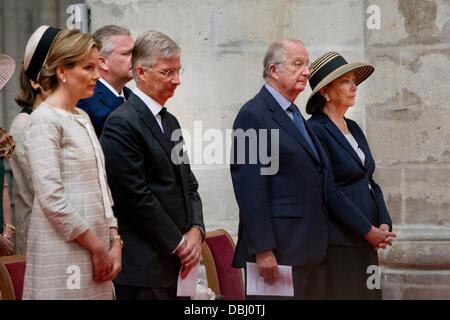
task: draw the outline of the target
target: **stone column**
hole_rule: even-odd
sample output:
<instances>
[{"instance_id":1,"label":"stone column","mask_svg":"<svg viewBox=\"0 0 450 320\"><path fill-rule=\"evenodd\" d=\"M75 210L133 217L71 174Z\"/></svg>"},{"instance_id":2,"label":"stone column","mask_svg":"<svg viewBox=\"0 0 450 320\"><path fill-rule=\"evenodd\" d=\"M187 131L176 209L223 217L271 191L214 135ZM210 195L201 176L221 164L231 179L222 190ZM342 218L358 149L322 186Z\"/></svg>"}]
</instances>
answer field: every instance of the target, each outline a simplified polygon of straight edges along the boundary
<instances>
[{"instance_id":1,"label":"stone column","mask_svg":"<svg viewBox=\"0 0 450 320\"><path fill-rule=\"evenodd\" d=\"M450 23L448 19L450 12L450 4L444 0L417 1L413 0L380 0L366 2L380 7L382 25L380 30L366 30L367 53L371 62L376 66L373 84L367 92L366 130L377 164L377 178L382 187L399 236L392 248L380 254L383 271L382 282L385 299L450 299L450 197L450 143L449 108L450 94L448 87L450 80Z\"/></svg>"}]
</instances>

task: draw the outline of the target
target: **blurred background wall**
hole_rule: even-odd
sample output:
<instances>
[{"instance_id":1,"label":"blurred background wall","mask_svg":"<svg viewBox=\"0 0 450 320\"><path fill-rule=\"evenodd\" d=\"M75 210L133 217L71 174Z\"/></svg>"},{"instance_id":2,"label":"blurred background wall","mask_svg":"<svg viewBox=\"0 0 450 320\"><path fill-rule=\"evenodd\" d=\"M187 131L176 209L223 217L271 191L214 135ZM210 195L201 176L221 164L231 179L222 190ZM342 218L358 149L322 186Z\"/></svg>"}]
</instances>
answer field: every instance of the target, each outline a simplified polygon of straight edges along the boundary
<instances>
[{"instance_id":1,"label":"blurred background wall","mask_svg":"<svg viewBox=\"0 0 450 320\"><path fill-rule=\"evenodd\" d=\"M191 134L203 132L209 129L217 129L225 136L242 104L256 94L262 84L262 61L269 42L282 38L297 38L305 43L312 61L327 50L339 51L349 61L364 61L375 65L376 72L359 89L357 104L349 112L349 117L357 121L365 131L377 163L376 178L382 188L399 237L392 248L379 254L383 264L384 299L450 298L450 117L448 113L450 109L450 0L190 0L86 0L90 12L90 28L91 32L106 24L116 24L128 27L135 38L144 31L151 29L162 31L172 37L182 48L182 63L185 69L180 87L167 105ZM69 4L83 1L24 1L0 0L0 50L21 61L26 41L37 26L47 24L65 27L67 16L66 9ZM238 218L238 208L234 199L228 165L223 163L206 163L200 153L190 154L193 167L199 181L207 229L225 228L236 237ZM15 79L0 93L0 125L8 128L13 118L19 111L13 100L18 84L16 70ZM310 92L309 88L298 97L297 105L303 107ZM204 136L203 148L210 143Z\"/></svg>"}]
</instances>

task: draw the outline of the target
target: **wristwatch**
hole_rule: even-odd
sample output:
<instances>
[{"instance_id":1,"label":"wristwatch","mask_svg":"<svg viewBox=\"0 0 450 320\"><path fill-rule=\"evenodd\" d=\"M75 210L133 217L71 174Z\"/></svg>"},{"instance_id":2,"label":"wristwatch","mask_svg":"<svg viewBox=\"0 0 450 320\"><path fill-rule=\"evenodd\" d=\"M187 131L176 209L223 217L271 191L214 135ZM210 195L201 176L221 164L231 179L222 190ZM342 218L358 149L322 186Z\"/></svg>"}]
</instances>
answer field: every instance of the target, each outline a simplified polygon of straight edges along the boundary
<instances>
[{"instance_id":1,"label":"wristwatch","mask_svg":"<svg viewBox=\"0 0 450 320\"><path fill-rule=\"evenodd\" d=\"M204 241L206 236L206 233L203 227L199 225L195 224L191 226L191 228L195 228L199 230L201 234L202 238L202 241Z\"/></svg>"}]
</instances>

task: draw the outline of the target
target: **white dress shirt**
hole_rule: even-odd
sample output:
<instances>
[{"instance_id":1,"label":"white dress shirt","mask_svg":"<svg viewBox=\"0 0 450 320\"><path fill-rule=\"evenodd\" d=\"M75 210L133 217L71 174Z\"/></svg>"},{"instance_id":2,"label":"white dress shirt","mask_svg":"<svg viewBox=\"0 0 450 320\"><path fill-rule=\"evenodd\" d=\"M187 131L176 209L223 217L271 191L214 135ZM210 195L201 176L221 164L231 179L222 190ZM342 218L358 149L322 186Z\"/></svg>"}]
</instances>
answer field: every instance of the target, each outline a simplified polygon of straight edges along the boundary
<instances>
[{"instance_id":1,"label":"white dress shirt","mask_svg":"<svg viewBox=\"0 0 450 320\"><path fill-rule=\"evenodd\" d=\"M125 98L123 90L119 93L105 80L103 78L99 78L98 82L99 81L107 87L115 96L119 97L123 97L125 100Z\"/></svg>"}]
</instances>

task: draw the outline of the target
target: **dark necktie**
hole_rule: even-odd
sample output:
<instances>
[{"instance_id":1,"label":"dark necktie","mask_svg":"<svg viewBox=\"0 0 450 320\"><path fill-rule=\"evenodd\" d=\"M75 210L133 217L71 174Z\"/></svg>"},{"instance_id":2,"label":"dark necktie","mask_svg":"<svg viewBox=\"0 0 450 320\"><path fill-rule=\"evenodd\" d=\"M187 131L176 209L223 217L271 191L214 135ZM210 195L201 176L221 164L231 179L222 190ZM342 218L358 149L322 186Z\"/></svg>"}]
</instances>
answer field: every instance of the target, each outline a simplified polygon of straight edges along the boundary
<instances>
[{"instance_id":1,"label":"dark necktie","mask_svg":"<svg viewBox=\"0 0 450 320\"><path fill-rule=\"evenodd\" d=\"M318 155L317 149L312 140L306 129L305 125L304 120L299 111L297 106L294 104L292 104L286 109L291 112L293 116L293 121L296 126L299 130L302 135L305 139L317 159L320 159Z\"/></svg>"},{"instance_id":2,"label":"dark necktie","mask_svg":"<svg viewBox=\"0 0 450 320\"><path fill-rule=\"evenodd\" d=\"M124 103L125 101L124 97L120 96L117 96L115 100L115 107L117 107Z\"/></svg>"},{"instance_id":3,"label":"dark necktie","mask_svg":"<svg viewBox=\"0 0 450 320\"><path fill-rule=\"evenodd\" d=\"M167 108L163 107L162 108L159 113L163 130L164 135L172 151L175 145L175 143L171 138L174 129L169 120L167 109ZM173 159L174 160L172 157L175 156L171 154L172 163L174 166L177 178L181 181L182 177L180 171L179 163L178 158L174 164Z\"/></svg>"},{"instance_id":4,"label":"dark necktie","mask_svg":"<svg viewBox=\"0 0 450 320\"><path fill-rule=\"evenodd\" d=\"M174 146L174 142L172 141L171 137L173 130L169 122L168 117L167 108L163 107L160 111L159 114L161 118L161 121L164 135L170 146L172 147Z\"/></svg>"}]
</instances>

